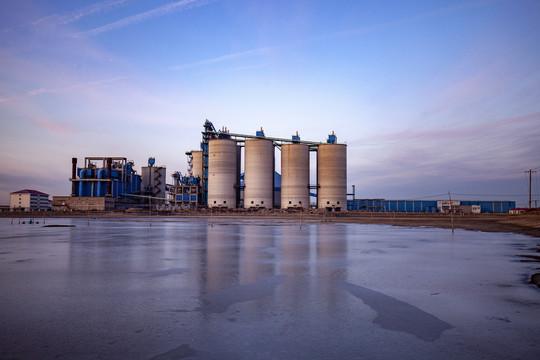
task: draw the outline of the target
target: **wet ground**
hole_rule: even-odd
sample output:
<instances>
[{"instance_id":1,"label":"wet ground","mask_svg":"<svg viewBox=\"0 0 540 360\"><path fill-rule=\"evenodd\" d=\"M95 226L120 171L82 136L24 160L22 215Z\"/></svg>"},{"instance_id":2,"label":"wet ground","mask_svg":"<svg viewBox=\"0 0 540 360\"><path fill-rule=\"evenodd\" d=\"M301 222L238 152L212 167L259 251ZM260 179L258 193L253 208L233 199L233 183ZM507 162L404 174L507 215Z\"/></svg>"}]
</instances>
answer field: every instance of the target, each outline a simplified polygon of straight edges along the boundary
<instances>
[{"instance_id":1,"label":"wet ground","mask_svg":"<svg viewBox=\"0 0 540 360\"><path fill-rule=\"evenodd\" d=\"M520 261L519 253L536 245L536 238L511 233L490 233L428 228L406 228L378 225L306 223L278 220L190 221L174 220L149 222L145 219L63 219L46 219L47 225L76 225L72 227L44 227L40 224L11 224L11 219L0 219L0 358L7 359L419 359L537 359L540 352L540 289L527 283L529 275L538 264Z\"/></svg>"}]
</instances>

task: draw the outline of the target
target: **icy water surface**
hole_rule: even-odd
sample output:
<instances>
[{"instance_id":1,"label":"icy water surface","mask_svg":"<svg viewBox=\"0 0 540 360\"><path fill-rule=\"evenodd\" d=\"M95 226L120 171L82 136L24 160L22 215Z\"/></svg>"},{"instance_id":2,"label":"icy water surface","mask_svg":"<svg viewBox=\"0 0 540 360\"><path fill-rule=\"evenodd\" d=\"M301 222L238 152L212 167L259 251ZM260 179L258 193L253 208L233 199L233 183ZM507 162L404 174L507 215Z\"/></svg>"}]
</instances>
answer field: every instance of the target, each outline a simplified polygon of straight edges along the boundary
<instances>
[{"instance_id":1,"label":"icy water surface","mask_svg":"<svg viewBox=\"0 0 540 360\"><path fill-rule=\"evenodd\" d=\"M447 229L404 228L376 225L289 222L285 221L187 221L180 220L154 221L131 219L123 220L47 219L47 224L70 224L76 227L44 227L40 224L11 224L11 219L0 219L0 358L6 359L405 359L538 359L540 355L540 290L526 281L539 263L523 262L518 255L537 245L537 238L516 234L457 231L453 234Z\"/></svg>"}]
</instances>

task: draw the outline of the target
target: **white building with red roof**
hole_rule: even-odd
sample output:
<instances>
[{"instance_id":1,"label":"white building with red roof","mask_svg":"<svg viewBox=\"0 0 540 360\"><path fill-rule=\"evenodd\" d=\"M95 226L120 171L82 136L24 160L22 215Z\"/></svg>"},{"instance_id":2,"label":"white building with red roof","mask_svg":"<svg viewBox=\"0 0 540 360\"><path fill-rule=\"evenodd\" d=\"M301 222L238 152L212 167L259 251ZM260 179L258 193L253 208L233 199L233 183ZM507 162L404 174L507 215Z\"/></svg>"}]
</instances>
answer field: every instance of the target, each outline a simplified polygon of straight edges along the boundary
<instances>
[{"instance_id":1,"label":"white building with red roof","mask_svg":"<svg viewBox=\"0 0 540 360\"><path fill-rule=\"evenodd\" d=\"M50 208L49 199L49 195L45 193L35 190L27 189L22 190L10 193L10 210L35 211L46 210Z\"/></svg>"}]
</instances>

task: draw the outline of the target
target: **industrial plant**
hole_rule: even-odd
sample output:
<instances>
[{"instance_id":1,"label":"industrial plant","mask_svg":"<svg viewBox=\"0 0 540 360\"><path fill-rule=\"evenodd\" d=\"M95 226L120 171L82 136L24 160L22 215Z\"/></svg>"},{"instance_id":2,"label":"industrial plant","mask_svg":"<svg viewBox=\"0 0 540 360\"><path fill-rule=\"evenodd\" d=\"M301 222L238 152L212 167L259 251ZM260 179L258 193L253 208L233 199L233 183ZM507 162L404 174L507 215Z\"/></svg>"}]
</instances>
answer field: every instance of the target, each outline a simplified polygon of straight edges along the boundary
<instances>
[{"instance_id":1,"label":"industrial plant","mask_svg":"<svg viewBox=\"0 0 540 360\"><path fill-rule=\"evenodd\" d=\"M136 173L133 162L124 157L85 157L83 167L77 167L78 158L72 158L71 196L54 196L53 207L58 210L116 210L144 208L167 211L211 209L227 211L231 209L260 210L281 209L289 211L303 211L313 209L332 212L359 211L376 212L448 212L477 213L481 212L506 213L516 205L514 201L482 201L408 200L356 199L354 192L347 195L347 145L337 141L337 136L332 132L324 142L302 140L297 133L289 138L267 137L262 128L253 135L234 133L225 128L218 130L207 119L203 126L200 149L186 152L188 173L172 172L172 183L166 184L166 166L156 166L155 158L149 158L147 166L142 167L140 175ZM276 169L275 153L280 153L281 169ZM315 164L310 163L314 152Z\"/></svg>"},{"instance_id":2,"label":"industrial plant","mask_svg":"<svg viewBox=\"0 0 540 360\"><path fill-rule=\"evenodd\" d=\"M133 162L124 157L85 157L84 167L77 167L77 158L72 159L71 196L54 197L53 206L65 210L105 210L124 209L152 204L157 210L171 210L204 208L227 209L243 208L248 209L310 209L310 197L317 198L312 207L337 212L347 210L346 144L337 143L337 136L332 132L325 143L301 140L297 132L290 139L267 137L262 128L253 135L232 133L227 129L216 130L212 122L205 121L200 150L186 152L188 159L188 173L184 175L177 171L172 174L172 184L166 184L166 167L155 165L155 158L150 158L147 166L142 168L141 175L136 174ZM310 152L316 152L316 184L310 184ZM275 170L275 148L281 150L281 174Z\"/></svg>"}]
</instances>

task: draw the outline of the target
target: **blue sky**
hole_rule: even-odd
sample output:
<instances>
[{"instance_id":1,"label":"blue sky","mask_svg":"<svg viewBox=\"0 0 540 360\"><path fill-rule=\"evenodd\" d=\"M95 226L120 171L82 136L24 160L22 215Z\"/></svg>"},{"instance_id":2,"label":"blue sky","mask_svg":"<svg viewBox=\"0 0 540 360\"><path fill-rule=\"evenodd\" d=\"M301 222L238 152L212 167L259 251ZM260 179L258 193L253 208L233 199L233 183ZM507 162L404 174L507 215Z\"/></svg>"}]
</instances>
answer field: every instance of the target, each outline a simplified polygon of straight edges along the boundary
<instances>
[{"instance_id":1,"label":"blue sky","mask_svg":"<svg viewBox=\"0 0 540 360\"><path fill-rule=\"evenodd\" d=\"M451 192L464 199L509 199L524 207L528 203L525 170L540 167L540 2L535 0L489 1L282 1L201 0L163 1L124 0L92 1L3 0L0 4L0 118L1 124L0 203L9 203L9 192L29 187L55 195L68 195L71 158L89 156L126 156L140 169L151 155L169 171L187 171L185 151L199 148L200 132L205 119L238 133L252 134L262 126L268 136L288 137L298 130L303 139L322 141L334 130L340 142L348 143L348 185L356 184L357 197L412 199Z\"/></svg>"}]
</instances>

